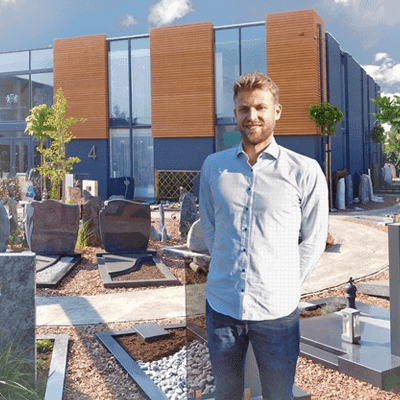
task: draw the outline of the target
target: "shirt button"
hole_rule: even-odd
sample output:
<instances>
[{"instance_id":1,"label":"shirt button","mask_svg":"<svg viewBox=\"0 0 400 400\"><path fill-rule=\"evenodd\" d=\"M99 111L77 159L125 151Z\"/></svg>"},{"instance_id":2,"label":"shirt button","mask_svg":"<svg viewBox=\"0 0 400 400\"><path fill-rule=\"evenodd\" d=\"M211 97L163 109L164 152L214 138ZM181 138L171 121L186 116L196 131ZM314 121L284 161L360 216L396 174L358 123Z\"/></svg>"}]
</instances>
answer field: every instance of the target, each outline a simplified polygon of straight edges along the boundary
<instances>
[{"instance_id":1,"label":"shirt button","mask_svg":"<svg viewBox=\"0 0 400 400\"><path fill-rule=\"evenodd\" d=\"M242 294L244 291L244 289L241 289Z\"/></svg>"},{"instance_id":2,"label":"shirt button","mask_svg":"<svg viewBox=\"0 0 400 400\"><path fill-rule=\"evenodd\" d=\"M245 207L245 210L248 211L250 209L247 207Z\"/></svg>"},{"instance_id":3,"label":"shirt button","mask_svg":"<svg viewBox=\"0 0 400 400\"><path fill-rule=\"evenodd\" d=\"M242 269L242 272L245 272L245 269Z\"/></svg>"},{"instance_id":4,"label":"shirt button","mask_svg":"<svg viewBox=\"0 0 400 400\"><path fill-rule=\"evenodd\" d=\"M245 233L247 230L247 228L244 228Z\"/></svg>"},{"instance_id":5,"label":"shirt button","mask_svg":"<svg viewBox=\"0 0 400 400\"><path fill-rule=\"evenodd\" d=\"M247 190L250 192L251 190L250 186Z\"/></svg>"},{"instance_id":6,"label":"shirt button","mask_svg":"<svg viewBox=\"0 0 400 400\"><path fill-rule=\"evenodd\" d=\"M243 249L243 252L246 252L246 249Z\"/></svg>"}]
</instances>

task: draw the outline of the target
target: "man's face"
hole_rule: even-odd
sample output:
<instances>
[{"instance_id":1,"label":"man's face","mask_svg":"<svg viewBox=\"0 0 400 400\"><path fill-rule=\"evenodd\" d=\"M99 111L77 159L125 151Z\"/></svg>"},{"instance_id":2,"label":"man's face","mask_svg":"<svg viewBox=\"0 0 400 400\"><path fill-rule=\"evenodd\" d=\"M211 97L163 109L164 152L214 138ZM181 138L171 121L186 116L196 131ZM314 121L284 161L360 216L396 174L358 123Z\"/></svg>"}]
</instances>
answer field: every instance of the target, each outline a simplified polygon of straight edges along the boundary
<instances>
[{"instance_id":1,"label":"man's face","mask_svg":"<svg viewBox=\"0 0 400 400\"><path fill-rule=\"evenodd\" d=\"M272 94L269 90L256 89L239 92L235 100L235 106L234 113L237 124L242 137L243 145L248 146L265 145L265 147L271 143L275 126L275 122L280 119L282 108L281 104L275 104L275 100Z\"/></svg>"}]
</instances>

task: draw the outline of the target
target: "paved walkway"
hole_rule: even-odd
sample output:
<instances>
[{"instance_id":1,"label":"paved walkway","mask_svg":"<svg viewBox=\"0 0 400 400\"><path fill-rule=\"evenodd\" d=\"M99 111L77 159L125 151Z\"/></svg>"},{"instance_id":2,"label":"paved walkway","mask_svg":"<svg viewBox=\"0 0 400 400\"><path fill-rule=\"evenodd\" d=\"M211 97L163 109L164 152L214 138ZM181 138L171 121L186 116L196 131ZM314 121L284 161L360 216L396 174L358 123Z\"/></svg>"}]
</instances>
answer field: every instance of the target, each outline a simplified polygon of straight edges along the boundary
<instances>
[{"instance_id":1,"label":"paved walkway","mask_svg":"<svg viewBox=\"0 0 400 400\"><path fill-rule=\"evenodd\" d=\"M36 298L36 321L38 326L66 326L87 324L121 322L181 317L185 317L185 290L183 286L95 296ZM356 279L377 272L388 265L388 239L386 233L373 228L343 220L350 215L384 215L397 212L397 206L385 209L366 212L331 214L330 219L330 231L338 243L329 251L324 253L312 274L302 287L302 294L323 290L347 282L350 277Z\"/></svg>"}]
</instances>

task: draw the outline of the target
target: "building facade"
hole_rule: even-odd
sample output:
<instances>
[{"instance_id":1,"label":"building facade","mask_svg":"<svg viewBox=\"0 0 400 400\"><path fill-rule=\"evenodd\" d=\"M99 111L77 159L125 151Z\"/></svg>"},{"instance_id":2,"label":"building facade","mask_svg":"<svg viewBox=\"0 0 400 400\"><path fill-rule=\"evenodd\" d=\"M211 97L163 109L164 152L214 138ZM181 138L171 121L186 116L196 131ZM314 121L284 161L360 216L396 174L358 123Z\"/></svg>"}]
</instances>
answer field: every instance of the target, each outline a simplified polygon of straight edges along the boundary
<instances>
[{"instance_id":1,"label":"building facade","mask_svg":"<svg viewBox=\"0 0 400 400\"><path fill-rule=\"evenodd\" d=\"M121 182L134 180L134 197L149 200L163 196L161 183L169 177L182 182L191 181L196 195L201 166L208 154L238 145L240 138L233 112L232 85L241 74L257 70L268 74L279 87L279 100L283 107L282 116L276 127L275 136L278 143L292 150L316 159L325 171L326 142L307 115L309 106L326 100L335 105L346 115L336 130L336 137L332 138L332 172L345 168L353 175L365 173L375 162L382 163L382 150L368 137L375 119L368 114L377 110L371 99L379 95L379 87L351 56L343 50L333 36L325 31L323 19L312 9L266 15L265 21L248 24L217 27L208 22L154 28L146 35L107 39L105 34L54 40L52 48L0 54L0 175L23 173L37 163L36 142L24 133L26 117L33 106L43 103L51 104L51 94L62 87L69 106L68 113L75 118L86 118L86 122L71 128L76 138L67 145L67 156L79 156L82 162L74 165L74 173L80 179L90 179L99 181L99 196L105 199L114 194L124 194L126 187Z\"/></svg>"}]
</instances>

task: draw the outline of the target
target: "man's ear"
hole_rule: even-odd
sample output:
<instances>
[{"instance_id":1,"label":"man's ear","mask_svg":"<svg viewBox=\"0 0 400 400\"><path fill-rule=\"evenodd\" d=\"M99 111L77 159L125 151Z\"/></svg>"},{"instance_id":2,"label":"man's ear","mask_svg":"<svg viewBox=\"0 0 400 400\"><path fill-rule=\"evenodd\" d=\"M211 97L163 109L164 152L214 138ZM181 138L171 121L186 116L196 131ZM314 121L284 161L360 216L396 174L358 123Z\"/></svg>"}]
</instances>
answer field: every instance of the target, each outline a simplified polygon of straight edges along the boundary
<instances>
[{"instance_id":1,"label":"man's ear","mask_svg":"<svg viewBox=\"0 0 400 400\"><path fill-rule=\"evenodd\" d=\"M276 113L275 120L279 120L281 116L282 112L282 106L283 105L279 104L277 105L276 106L276 111L275 109Z\"/></svg>"},{"instance_id":2,"label":"man's ear","mask_svg":"<svg viewBox=\"0 0 400 400\"><path fill-rule=\"evenodd\" d=\"M237 123L237 118L236 109L235 107L234 110L233 109L234 112L235 120Z\"/></svg>"}]
</instances>

